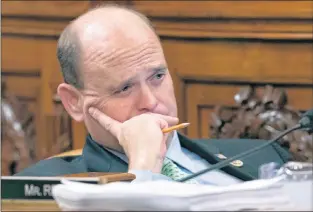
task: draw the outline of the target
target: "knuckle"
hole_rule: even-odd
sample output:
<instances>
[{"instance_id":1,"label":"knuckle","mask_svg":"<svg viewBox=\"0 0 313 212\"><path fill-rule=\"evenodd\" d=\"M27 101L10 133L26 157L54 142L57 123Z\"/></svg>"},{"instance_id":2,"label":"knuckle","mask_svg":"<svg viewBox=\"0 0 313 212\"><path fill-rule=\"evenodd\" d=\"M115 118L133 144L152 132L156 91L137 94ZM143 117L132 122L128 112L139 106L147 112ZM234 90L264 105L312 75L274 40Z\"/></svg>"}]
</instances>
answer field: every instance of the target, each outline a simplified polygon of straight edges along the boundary
<instances>
[{"instance_id":1,"label":"knuckle","mask_svg":"<svg viewBox=\"0 0 313 212\"><path fill-rule=\"evenodd\" d=\"M104 123L105 130L106 128L109 132L112 128L112 123L110 122L106 122L108 123Z\"/></svg>"},{"instance_id":2,"label":"knuckle","mask_svg":"<svg viewBox=\"0 0 313 212\"><path fill-rule=\"evenodd\" d=\"M95 109L91 111L90 115L97 119L98 119L98 113L96 109Z\"/></svg>"}]
</instances>

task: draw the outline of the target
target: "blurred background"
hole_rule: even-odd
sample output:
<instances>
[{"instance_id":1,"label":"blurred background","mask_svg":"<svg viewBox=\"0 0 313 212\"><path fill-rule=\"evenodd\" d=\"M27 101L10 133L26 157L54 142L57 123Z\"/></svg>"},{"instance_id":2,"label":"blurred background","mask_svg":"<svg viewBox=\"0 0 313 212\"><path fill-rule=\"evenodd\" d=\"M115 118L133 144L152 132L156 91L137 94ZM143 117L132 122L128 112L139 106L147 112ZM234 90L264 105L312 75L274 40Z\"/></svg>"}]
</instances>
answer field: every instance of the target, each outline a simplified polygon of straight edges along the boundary
<instances>
[{"instance_id":1,"label":"blurred background","mask_svg":"<svg viewBox=\"0 0 313 212\"><path fill-rule=\"evenodd\" d=\"M56 94L56 89L62 78L56 56L56 45L59 34L71 20L98 4L110 2L129 6L143 13L149 17L161 39L171 74L173 78L178 106L180 120L191 122L190 126L182 132L191 137L239 138L244 137L268 139L297 121L302 113L313 107L312 20L313 9L312 1L289 0L285 1L221 1L152 1L148 0L102 1L2 1L1 51L2 99L1 103L2 175L11 175L39 160L44 159L65 151L82 148L85 141L86 130L83 124L72 121L63 108ZM302 152L298 160L308 160L311 156L308 151L312 146L312 135L299 133L287 138L281 144L286 146L296 153Z\"/></svg>"}]
</instances>

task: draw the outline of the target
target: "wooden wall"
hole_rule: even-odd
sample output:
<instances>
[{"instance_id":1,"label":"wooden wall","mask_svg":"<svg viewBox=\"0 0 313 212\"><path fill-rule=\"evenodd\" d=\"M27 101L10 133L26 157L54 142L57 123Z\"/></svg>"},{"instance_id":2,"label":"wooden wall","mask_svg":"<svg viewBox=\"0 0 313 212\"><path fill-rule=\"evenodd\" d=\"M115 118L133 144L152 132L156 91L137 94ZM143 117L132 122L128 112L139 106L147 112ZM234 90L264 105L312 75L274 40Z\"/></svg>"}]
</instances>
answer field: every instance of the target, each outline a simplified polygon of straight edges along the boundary
<instances>
[{"instance_id":1,"label":"wooden wall","mask_svg":"<svg viewBox=\"0 0 313 212\"><path fill-rule=\"evenodd\" d=\"M296 0L292 1L160 1L130 1L119 2L133 7L147 15L151 20L161 38L165 53L174 81L180 119L192 123L185 133L192 137L209 137L209 115L215 105L234 106L233 96L241 86L248 85L261 86L267 83L286 88L290 99L290 104L298 109L305 110L313 107L312 38L312 2ZM19 96L22 101L27 101L32 111L37 114L36 122L38 131L38 155L53 142L48 118L53 112L52 98L57 85L62 79L56 57L56 42L59 34L68 22L88 9L98 4L98 1L3 1L2 6L2 76L8 84L9 90ZM86 132L83 125L72 122L74 148L82 148Z\"/></svg>"},{"instance_id":2,"label":"wooden wall","mask_svg":"<svg viewBox=\"0 0 313 212\"><path fill-rule=\"evenodd\" d=\"M18 96L20 100L27 103L31 112L35 113L35 120L37 136L36 143L36 154L38 158L42 158L55 142L55 136L53 134L51 118L55 112L53 102L53 97L55 94L58 83L62 82L62 78L56 56L56 49L57 39L59 35L68 22L88 9L91 4L86 1L4 1L2 4L2 69L1 74L10 92ZM74 148L78 148L76 142L74 142ZM74 140L76 138L74 133Z\"/></svg>"},{"instance_id":3,"label":"wooden wall","mask_svg":"<svg viewBox=\"0 0 313 212\"><path fill-rule=\"evenodd\" d=\"M261 87L267 84L285 88L289 98L289 104L298 109L305 110L313 107L312 25L313 1L180 1L139 1L133 3L134 7L151 18L161 39L174 81L178 103L180 119L192 123L184 132L191 137L209 137L210 113L216 105L235 107L234 96L241 86L251 85Z\"/></svg>"}]
</instances>

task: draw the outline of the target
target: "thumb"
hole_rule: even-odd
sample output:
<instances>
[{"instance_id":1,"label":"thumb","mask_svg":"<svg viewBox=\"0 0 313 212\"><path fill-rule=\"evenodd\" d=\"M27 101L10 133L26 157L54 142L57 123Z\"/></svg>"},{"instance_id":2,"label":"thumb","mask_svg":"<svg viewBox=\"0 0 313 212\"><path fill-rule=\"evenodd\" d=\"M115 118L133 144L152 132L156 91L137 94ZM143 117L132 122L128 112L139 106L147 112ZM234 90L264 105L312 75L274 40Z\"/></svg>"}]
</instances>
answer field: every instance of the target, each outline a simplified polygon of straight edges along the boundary
<instances>
[{"instance_id":1,"label":"thumb","mask_svg":"<svg viewBox=\"0 0 313 212\"><path fill-rule=\"evenodd\" d=\"M120 132L120 127L121 123L111 118L100 111L97 108L91 107L88 110L89 114L103 127L113 135L113 136L118 137Z\"/></svg>"},{"instance_id":2,"label":"thumb","mask_svg":"<svg viewBox=\"0 0 313 212\"><path fill-rule=\"evenodd\" d=\"M162 130L166 128L168 128L169 125L167 121L161 118L157 118L157 122Z\"/></svg>"},{"instance_id":3,"label":"thumb","mask_svg":"<svg viewBox=\"0 0 313 212\"><path fill-rule=\"evenodd\" d=\"M179 119L176 117L169 116L158 114L157 114L153 113L155 114L151 114L155 116L159 119L164 120L167 124L168 125L163 128L167 127L166 128L170 126L176 125L178 123ZM162 122L162 126L164 126L164 122Z\"/></svg>"}]
</instances>

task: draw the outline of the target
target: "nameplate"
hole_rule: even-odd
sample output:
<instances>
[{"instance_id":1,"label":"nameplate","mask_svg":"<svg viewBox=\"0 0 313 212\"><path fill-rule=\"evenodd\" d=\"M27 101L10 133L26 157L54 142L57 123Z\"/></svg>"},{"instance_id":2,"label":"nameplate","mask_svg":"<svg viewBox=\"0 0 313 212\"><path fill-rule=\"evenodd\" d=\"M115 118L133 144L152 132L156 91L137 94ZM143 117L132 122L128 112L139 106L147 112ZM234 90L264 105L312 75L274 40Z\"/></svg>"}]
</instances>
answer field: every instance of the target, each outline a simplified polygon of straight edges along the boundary
<instances>
[{"instance_id":1,"label":"nameplate","mask_svg":"<svg viewBox=\"0 0 313 212\"><path fill-rule=\"evenodd\" d=\"M49 200L53 199L52 192L52 187L55 185L60 184L62 179L72 180L85 183L97 184L99 182L99 178L95 177L77 178L65 177L67 178L61 177L30 177L3 176L1 179L1 198L3 199L36 200Z\"/></svg>"}]
</instances>

